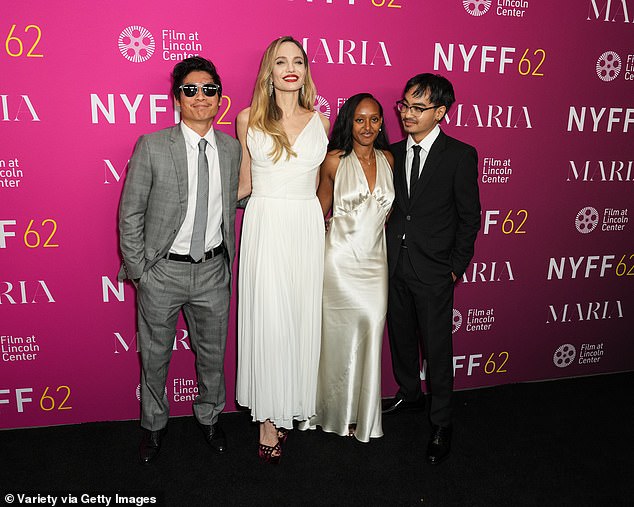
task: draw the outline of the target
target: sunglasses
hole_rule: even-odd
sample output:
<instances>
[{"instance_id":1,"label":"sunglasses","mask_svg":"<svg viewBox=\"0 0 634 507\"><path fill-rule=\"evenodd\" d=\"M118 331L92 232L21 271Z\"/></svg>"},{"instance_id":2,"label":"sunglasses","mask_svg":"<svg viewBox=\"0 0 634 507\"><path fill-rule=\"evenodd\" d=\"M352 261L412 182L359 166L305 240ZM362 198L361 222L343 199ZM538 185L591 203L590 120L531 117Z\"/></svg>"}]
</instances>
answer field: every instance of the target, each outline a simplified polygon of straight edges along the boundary
<instances>
[{"instance_id":1,"label":"sunglasses","mask_svg":"<svg viewBox=\"0 0 634 507\"><path fill-rule=\"evenodd\" d=\"M184 84L179 86L179 88L183 93L187 97L193 97L197 95L199 89L202 89L203 94L207 97L212 97L216 95L216 93L221 93L221 86L217 84L209 83L202 84L200 83L193 83L191 84Z\"/></svg>"}]
</instances>

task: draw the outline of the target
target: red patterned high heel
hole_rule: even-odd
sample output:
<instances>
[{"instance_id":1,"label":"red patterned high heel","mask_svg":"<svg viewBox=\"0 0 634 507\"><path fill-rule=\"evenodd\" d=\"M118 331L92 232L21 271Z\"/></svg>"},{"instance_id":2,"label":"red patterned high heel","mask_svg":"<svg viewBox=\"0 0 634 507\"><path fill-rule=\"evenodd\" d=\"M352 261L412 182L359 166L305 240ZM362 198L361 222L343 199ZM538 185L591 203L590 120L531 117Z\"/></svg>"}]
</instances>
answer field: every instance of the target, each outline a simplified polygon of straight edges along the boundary
<instances>
[{"instance_id":1,"label":"red patterned high heel","mask_svg":"<svg viewBox=\"0 0 634 507\"><path fill-rule=\"evenodd\" d=\"M277 465L281 459L282 453L282 449L279 443L272 447L263 444L259 444L258 455L260 460L264 463L269 463L273 465Z\"/></svg>"},{"instance_id":2,"label":"red patterned high heel","mask_svg":"<svg viewBox=\"0 0 634 507\"><path fill-rule=\"evenodd\" d=\"M279 444L284 444L286 441L290 432L290 430L283 428L278 428L277 430L277 434L279 442Z\"/></svg>"}]
</instances>

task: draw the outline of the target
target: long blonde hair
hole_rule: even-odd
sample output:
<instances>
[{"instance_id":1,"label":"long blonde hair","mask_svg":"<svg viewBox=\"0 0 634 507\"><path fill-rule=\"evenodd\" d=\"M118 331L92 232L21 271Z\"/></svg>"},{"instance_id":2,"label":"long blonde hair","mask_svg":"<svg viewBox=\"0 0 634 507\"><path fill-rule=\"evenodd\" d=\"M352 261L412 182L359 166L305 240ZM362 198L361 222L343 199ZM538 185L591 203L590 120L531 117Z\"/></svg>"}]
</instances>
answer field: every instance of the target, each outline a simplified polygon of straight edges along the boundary
<instances>
[{"instance_id":1,"label":"long blonde hair","mask_svg":"<svg viewBox=\"0 0 634 507\"><path fill-rule=\"evenodd\" d=\"M287 42L293 43L301 50L306 70L304 84L298 95L298 102L299 106L309 111L313 111L316 94L316 89L312 79L308 63L308 58L301 44L291 36L284 36L273 41L267 48L262 58L253 94L250 111L249 126L262 131L272 136L274 145L273 150L269 154L275 162L279 161L285 151L287 161L292 156L297 156L293 150L287 136L280 123L282 116L282 110L276 103L274 90L272 96L269 92L275 58L281 45Z\"/></svg>"}]
</instances>

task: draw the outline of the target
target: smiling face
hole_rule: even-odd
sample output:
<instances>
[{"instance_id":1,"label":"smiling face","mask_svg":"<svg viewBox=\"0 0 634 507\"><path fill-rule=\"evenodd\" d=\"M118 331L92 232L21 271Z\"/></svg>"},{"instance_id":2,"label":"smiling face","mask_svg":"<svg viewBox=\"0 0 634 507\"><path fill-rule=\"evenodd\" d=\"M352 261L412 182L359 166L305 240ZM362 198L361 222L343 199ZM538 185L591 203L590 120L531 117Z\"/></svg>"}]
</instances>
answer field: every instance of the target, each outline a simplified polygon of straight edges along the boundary
<instances>
[{"instance_id":1,"label":"smiling face","mask_svg":"<svg viewBox=\"0 0 634 507\"><path fill-rule=\"evenodd\" d=\"M378 135L383 122L380 111L379 106L375 100L368 98L364 98L357 106L354 113L352 127L352 133L353 143L363 146L373 146Z\"/></svg>"},{"instance_id":2,"label":"smiling face","mask_svg":"<svg viewBox=\"0 0 634 507\"><path fill-rule=\"evenodd\" d=\"M442 118L446 110L445 106L436 107L422 112L420 116L415 116L410 108L400 113L402 124L405 132L412 136L413 140L417 143L426 137ZM417 88L413 87L407 91L403 97L403 102L409 106L418 106L423 109L435 105L430 102L429 97L429 91L427 90L420 96L416 97L414 94Z\"/></svg>"},{"instance_id":3,"label":"smiling face","mask_svg":"<svg viewBox=\"0 0 634 507\"><path fill-rule=\"evenodd\" d=\"M274 88L278 91L287 92L296 91L300 89L304 83L306 75L306 62L300 48L294 42L285 42L280 45L273 62L273 66L271 76Z\"/></svg>"},{"instance_id":4,"label":"smiling face","mask_svg":"<svg viewBox=\"0 0 634 507\"><path fill-rule=\"evenodd\" d=\"M195 96L191 97L186 97L181 89L179 96L175 103L180 106L181 112L181 117L184 123L202 136L211 128L212 123L218 112L219 102L219 96L217 92L213 97L206 97L199 86L198 90ZM215 83L212 77L209 73L202 71L193 71L185 76L182 84L200 84Z\"/></svg>"}]
</instances>

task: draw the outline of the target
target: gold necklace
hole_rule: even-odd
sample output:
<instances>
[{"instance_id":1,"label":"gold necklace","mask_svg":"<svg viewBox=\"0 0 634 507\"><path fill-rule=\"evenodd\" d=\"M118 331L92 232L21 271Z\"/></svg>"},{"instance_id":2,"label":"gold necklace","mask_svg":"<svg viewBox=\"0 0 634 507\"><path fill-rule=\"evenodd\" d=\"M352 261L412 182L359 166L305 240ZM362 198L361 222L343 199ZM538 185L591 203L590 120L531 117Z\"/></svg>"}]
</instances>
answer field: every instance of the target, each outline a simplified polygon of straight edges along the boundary
<instances>
[{"instance_id":1,"label":"gold necklace","mask_svg":"<svg viewBox=\"0 0 634 507\"><path fill-rule=\"evenodd\" d=\"M376 156L373 152L367 161L363 159L355 152L355 156L356 155L358 160L363 164L367 164L367 168L371 168L373 160L377 159L376 158Z\"/></svg>"}]
</instances>

